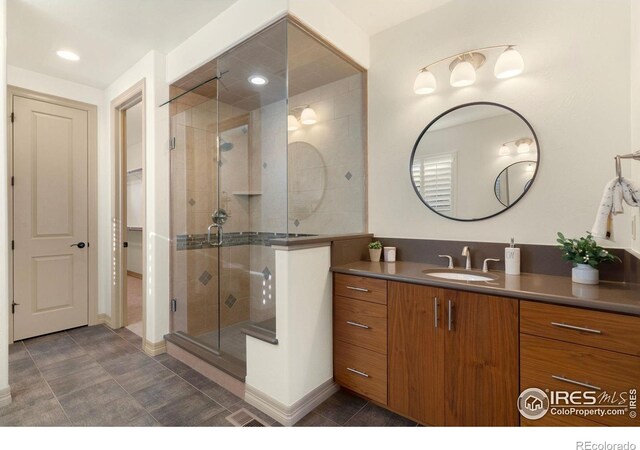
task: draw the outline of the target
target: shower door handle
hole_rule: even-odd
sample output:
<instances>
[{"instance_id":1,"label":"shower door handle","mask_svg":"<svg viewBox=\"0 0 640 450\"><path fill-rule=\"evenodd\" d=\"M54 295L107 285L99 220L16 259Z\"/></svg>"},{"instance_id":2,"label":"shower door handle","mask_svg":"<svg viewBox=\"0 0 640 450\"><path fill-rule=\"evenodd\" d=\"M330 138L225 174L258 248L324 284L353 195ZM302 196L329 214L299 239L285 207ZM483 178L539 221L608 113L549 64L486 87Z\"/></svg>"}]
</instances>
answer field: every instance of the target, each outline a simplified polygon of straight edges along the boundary
<instances>
[{"instance_id":1,"label":"shower door handle","mask_svg":"<svg viewBox=\"0 0 640 450\"><path fill-rule=\"evenodd\" d=\"M208 228L207 239L207 243L211 246L215 247L221 245L221 229L222 227L216 224L211 224ZM211 232L214 227L217 229L217 238L215 243L211 241Z\"/></svg>"}]
</instances>

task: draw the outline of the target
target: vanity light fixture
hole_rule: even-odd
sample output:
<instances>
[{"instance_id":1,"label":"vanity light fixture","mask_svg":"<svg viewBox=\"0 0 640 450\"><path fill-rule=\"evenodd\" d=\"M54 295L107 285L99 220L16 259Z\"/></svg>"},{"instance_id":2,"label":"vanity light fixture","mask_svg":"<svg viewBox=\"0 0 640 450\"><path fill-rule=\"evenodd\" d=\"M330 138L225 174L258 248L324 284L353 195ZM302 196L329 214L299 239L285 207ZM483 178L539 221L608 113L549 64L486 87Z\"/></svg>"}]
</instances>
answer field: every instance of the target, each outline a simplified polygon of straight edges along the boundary
<instances>
[{"instance_id":1,"label":"vanity light fixture","mask_svg":"<svg viewBox=\"0 0 640 450\"><path fill-rule=\"evenodd\" d=\"M317 123L317 117L316 112L308 105L292 108L288 116L288 131L294 131L300 128L300 124L305 125L312 125ZM299 111L300 112L299 120L296 116Z\"/></svg>"},{"instance_id":2,"label":"vanity light fixture","mask_svg":"<svg viewBox=\"0 0 640 450\"><path fill-rule=\"evenodd\" d=\"M530 138L520 138L520 139L509 141L502 144L498 152L499 156L506 156L512 154L509 144L514 144L516 148L518 154L522 154L527 153L531 151L531 145L533 144L533 140Z\"/></svg>"},{"instance_id":3,"label":"vanity light fixture","mask_svg":"<svg viewBox=\"0 0 640 450\"><path fill-rule=\"evenodd\" d=\"M449 61L449 68L451 72L450 79L450 85L454 87L462 87L472 85L476 80L476 71L485 64L486 58L484 52L497 49L505 49L496 62L494 69L494 74L497 78L502 79L513 77L518 75L524 71L524 62L522 57L519 52L515 49L515 45L506 44L487 47L471 50L447 57L423 67L419 72L414 83L414 92L419 95L430 94L436 91L437 82L435 77L429 68L443 62Z\"/></svg>"}]
</instances>

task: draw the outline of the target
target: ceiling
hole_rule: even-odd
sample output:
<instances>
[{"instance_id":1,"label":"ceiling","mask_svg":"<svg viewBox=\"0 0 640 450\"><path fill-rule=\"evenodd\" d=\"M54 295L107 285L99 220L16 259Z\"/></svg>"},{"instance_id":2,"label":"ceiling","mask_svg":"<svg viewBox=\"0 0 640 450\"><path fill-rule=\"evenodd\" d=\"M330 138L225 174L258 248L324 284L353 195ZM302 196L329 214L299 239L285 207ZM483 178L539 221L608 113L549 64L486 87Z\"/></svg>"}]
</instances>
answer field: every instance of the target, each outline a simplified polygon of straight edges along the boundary
<instances>
[{"instance_id":1,"label":"ceiling","mask_svg":"<svg viewBox=\"0 0 640 450\"><path fill-rule=\"evenodd\" d=\"M105 88L152 49L167 53L233 4L236 0L9 0L7 6L8 47L7 64L99 88ZM61 60L54 52L63 48L80 54L81 60L77 62Z\"/></svg>"},{"instance_id":2,"label":"ceiling","mask_svg":"<svg viewBox=\"0 0 640 450\"><path fill-rule=\"evenodd\" d=\"M392 27L405 21L434 9L453 0L329 0L341 11L370 36Z\"/></svg>"}]
</instances>

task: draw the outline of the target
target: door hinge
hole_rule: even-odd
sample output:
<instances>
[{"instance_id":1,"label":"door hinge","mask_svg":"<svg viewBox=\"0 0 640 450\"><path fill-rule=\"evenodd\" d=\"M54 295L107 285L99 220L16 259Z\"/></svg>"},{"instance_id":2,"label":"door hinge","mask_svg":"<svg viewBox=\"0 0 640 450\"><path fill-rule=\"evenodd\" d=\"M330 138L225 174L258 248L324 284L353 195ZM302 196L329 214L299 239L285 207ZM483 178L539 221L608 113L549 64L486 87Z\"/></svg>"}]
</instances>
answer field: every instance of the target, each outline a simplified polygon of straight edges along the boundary
<instances>
[{"instance_id":1,"label":"door hinge","mask_svg":"<svg viewBox=\"0 0 640 450\"><path fill-rule=\"evenodd\" d=\"M11 123L14 123L15 119L15 114L12 112L11 111L10 117Z\"/></svg>"},{"instance_id":2,"label":"door hinge","mask_svg":"<svg viewBox=\"0 0 640 450\"><path fill-rule=\"evenodd\" d=\"M15 307L19 305L18 303L15 303L15 301L13 301L11 306L12 308L12 314L15 314Z\"/></svg>"},{"instance_id":3,"label":"door hinge","mask_svg":"<svg viewBox=\"0 0 640 450\"><path fill-rule=\"evenodd\" d=\"M128 248L129 245L128 242L123 242L123 248Z\"/></svg>"},{"instance_id":4,"label":"door hinge","mask_svg":"<svg viewBox=\"0 0 640 450\"><path fill-rule=\"evenodd\" d=\"M177 138L174 137L170 138L169 146L170 150L174 150L176 147L176 139Z\"/></svg>"},{"instance_id":5,"label":"door hinge","mask_svg":"<svg viewBox=\"0 0 640 450\"><path fill-rule=\"evenodd\" d=\"M177 299L171 299L170 304L170 309L172 312L176 312L177 310Z\"/></svg>"},{"instance_id":6,"label":"door hinge","mask_svg":"<svg viewBox=\"0 0 640 450\"><path fill-rule=\"evenodd\" d=\"M11 249L14 250L15 250L15 242L13 239L11 242Z\"/></svg>"},{"instance_id":7,"label":"door hinge","mask_svg":"<svg viewBox=\"0 0 640 450\"><path fill-rule=\"evenodd\" d=\"M15 177L13 176L11 176L11 186L14 186L15 182Z\"/></svg>"}]
</instances>

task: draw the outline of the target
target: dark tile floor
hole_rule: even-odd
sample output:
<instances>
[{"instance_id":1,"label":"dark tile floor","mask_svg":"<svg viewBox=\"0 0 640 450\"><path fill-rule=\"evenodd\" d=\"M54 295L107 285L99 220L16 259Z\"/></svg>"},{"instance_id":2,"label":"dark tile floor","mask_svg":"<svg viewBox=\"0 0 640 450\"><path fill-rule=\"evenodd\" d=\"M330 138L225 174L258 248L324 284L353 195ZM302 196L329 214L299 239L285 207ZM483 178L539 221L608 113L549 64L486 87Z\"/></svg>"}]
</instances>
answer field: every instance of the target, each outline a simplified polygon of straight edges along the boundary
<instances>
[{"instance_id":1,"label":"dark tile floor","mask_svg":"<svg viewBox=\"0 0 640 450\"><path fill-rule=\"evenodd\" d=\"M276 426L275 421L217 384L167 354L152 358L141 351L141 338L127 329L113 330L101 325L75 329L11 344L9 351L9 373L13 402L8 406L0 408L0 426L232 426L225 418L239 408L246 408L270 425ZM339 391L300 421L296 426L416 426L413 422L387 411L345 391Z\"/></svg>"}]
</instances>

